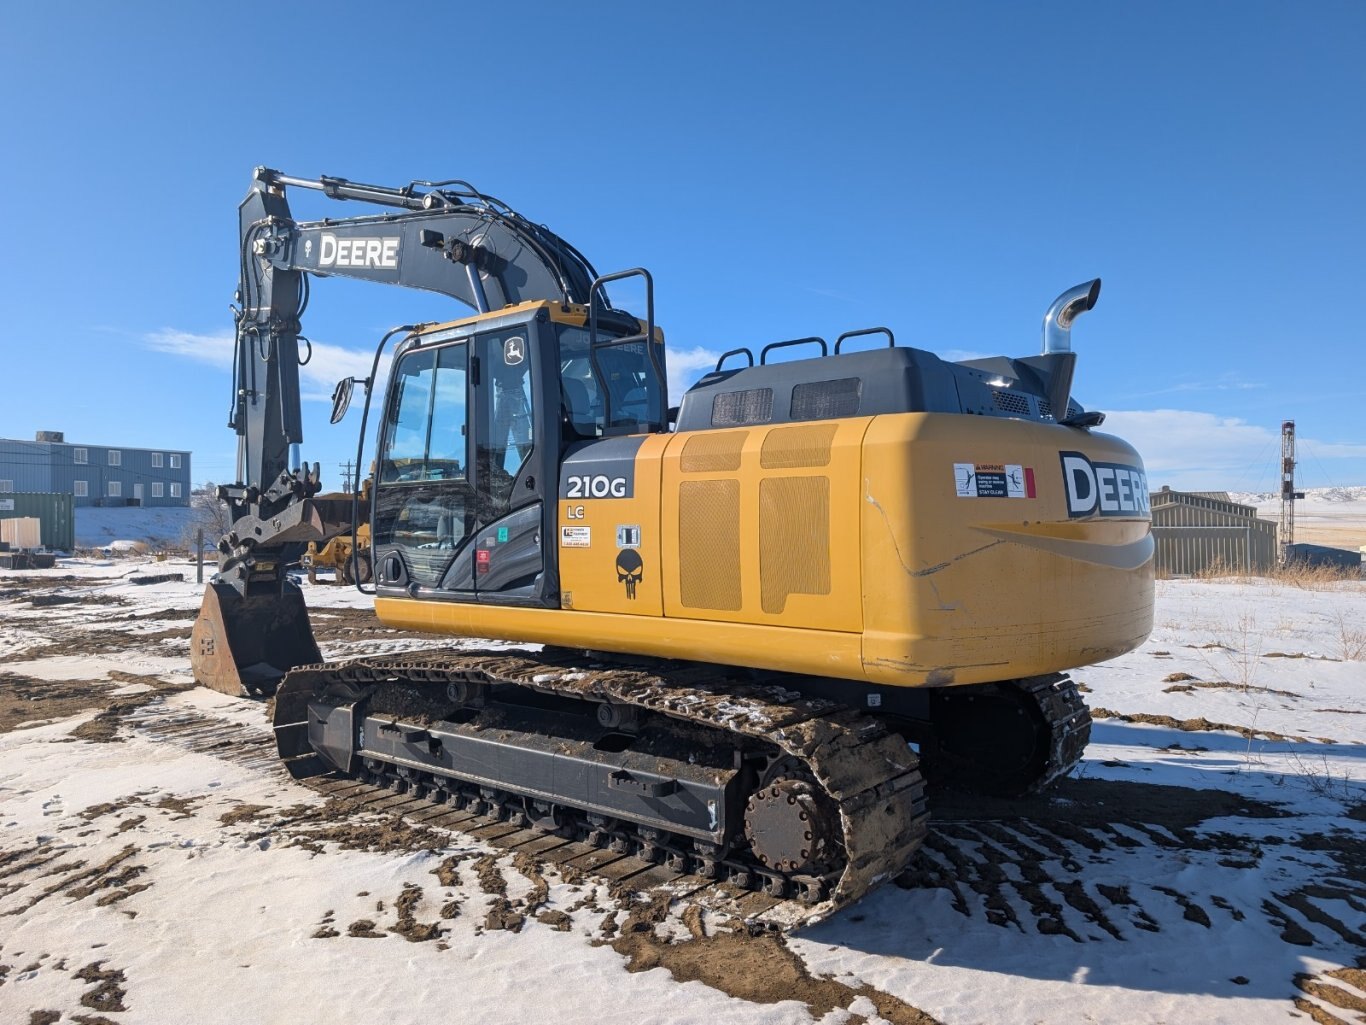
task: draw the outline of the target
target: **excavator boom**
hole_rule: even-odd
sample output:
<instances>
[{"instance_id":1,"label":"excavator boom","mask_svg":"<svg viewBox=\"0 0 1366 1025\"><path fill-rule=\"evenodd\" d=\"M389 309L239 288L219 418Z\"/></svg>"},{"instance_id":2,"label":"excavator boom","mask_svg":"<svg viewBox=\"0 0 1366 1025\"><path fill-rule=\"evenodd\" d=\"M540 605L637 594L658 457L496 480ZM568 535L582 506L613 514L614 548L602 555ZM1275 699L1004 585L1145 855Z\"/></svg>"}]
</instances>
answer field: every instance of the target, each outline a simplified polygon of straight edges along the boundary
<instances>
[{"instance_id":1,"label":"excavator boom","mask_svg":"<svg viewBox=\"0 0 1366 1025\"><path fill-rule=\"evenodd\" d=\"M605 293L594 290L595 270L573 246L494 199L461 182L415 183L396 189L333 178L305 179L258 167L250 190L239 208L240 258L232 400L229 423L238 435L237 482L219 487L219 496L229 507L233 526L219 544L219 573L209 586L191 645L197 680L227 693L268 693L290 667L318 659L301 594L285 573L311 542L323 542L352 526L352 502L317 498L321 484L318 466L301 465L297 455L303 436L298 369L312 345L302 333L302 318L308 303L310 276L337 276L428 290L447 295L478 313L529 300L550 299L565 304L595 303L610 315ZM390 208L390 212L311 222L295 221L286 198L286 186L317 191L333 200L353 200Z\"/></svg>"}]
</instances>

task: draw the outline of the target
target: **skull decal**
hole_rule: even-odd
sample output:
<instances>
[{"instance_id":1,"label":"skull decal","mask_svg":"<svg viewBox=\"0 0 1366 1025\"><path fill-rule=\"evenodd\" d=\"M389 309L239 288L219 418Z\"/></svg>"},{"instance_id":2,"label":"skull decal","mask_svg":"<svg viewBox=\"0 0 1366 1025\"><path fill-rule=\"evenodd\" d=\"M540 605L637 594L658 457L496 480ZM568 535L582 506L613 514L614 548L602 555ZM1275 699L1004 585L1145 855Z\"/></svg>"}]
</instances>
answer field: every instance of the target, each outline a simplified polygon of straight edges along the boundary
<instances>
[{"instance_id":1,"label":"skull decal","mask_svg":"<svg viewBox=\"0 0 1366 1025\"><path fill-rule=\"evenodd\" d=\"M637 596L637 586L643 575L643 562L638 552L634 549L624 549L619 552L616 561L616 568L619 581L625 585L626 597L631 600L635 600Z\"/></svg>"}]
</instances>

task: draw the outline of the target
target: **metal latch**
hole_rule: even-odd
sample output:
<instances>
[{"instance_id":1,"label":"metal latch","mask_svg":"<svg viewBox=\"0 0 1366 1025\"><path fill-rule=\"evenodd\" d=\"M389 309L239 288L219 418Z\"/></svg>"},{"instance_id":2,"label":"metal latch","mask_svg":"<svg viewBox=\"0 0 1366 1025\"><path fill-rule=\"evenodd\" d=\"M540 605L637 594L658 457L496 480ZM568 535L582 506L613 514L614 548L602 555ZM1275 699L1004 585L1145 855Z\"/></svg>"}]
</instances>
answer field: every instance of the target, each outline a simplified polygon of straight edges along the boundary
<instances>
[{"instance_id":1,"label":"metal latch","mask_svg":"<svg viewBox=\"0 0 1366 1025\"><path fill-rule=\"evenodd\" d=\"M679 789L677 781L672 779L656 781L649 781L637 779L625 770L619 770L609 775L609 786L613 788L635 792L651 797L663 797L674 793Z\"/></svg>"}]
</instances>

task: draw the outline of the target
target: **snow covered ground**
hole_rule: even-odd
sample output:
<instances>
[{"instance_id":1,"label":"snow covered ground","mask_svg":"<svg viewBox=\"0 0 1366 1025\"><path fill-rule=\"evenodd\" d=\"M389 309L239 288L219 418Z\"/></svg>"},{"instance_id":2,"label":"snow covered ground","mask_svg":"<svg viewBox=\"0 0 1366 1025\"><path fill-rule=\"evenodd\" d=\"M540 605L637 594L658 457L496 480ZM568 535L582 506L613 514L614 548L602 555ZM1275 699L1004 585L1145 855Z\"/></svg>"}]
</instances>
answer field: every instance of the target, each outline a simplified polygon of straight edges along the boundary
<instances>
[{"instance_id":1,"label":"snow covered ground","mask_svg":"<svg viewBox=\"0 0 1366 1025\"><path fill-rule=\"evenodd\" d=\"M263 705L189 688L188 633L200 596L192 567L143 560L65 561L57 569L0 576L0 1021L115 1023L358 1021L693 1022L1154 1023L1360 1022L1366 999L1366 580L1304 588L1269 580L1159 581L1154 636L1132 654L1074 672L1098 718L1080 772L1046 798L1000 803L943 795L927 845L907 873L850 908L791 937L756 934L667 897L644 903L597 877L457 834L343 810L276 769ZM422 647L433 641L382 629L354 589L305 588L325 655ZM185 581L138 582L171 572Z\"/></svg>"}]
</instances>

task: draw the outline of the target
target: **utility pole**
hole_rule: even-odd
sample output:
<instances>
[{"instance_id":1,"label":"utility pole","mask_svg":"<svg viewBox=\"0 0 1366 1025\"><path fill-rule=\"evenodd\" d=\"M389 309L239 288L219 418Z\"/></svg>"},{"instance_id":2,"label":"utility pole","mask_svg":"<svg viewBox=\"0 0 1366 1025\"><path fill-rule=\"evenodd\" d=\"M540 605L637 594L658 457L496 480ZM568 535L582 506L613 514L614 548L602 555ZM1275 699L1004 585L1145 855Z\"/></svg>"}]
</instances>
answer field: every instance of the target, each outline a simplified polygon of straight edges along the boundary
<instances>
[{"instance_id":1,"label":"utility pole","mask_svg":"<svg viewBox=\"0 0 1366 1025\"><path fill-rule=\"evenodd\" d=\"M1296 499L1305 497L1303 492L1297 492L1294 485L1295 465L1295 424L1293 420L1285 420L1282 425L1281 480L1281 511L1279 531L1279 553L1281 566L1288 562L1290 546L1294 544L1294 503Z\"/></svg>"},{"instance_id":2,"label":"utility pole","mask_svg":"<svg viewBox=\"0 0 1366 1025\"><path fill-rule=\"evenodd\" d=\"M337 464L343 475L343 491L349 493L354 490L352 483L352 476L353 463L348 461L343 464Z\"/></svg>"}]
</instances>

